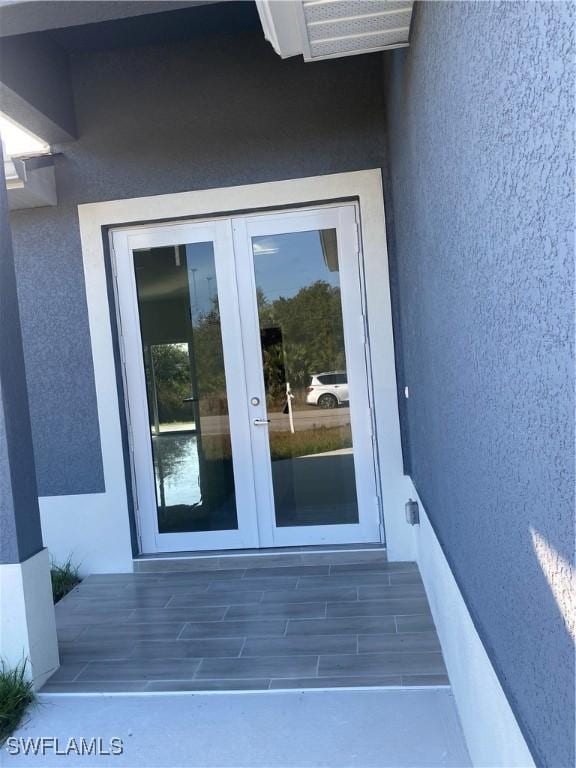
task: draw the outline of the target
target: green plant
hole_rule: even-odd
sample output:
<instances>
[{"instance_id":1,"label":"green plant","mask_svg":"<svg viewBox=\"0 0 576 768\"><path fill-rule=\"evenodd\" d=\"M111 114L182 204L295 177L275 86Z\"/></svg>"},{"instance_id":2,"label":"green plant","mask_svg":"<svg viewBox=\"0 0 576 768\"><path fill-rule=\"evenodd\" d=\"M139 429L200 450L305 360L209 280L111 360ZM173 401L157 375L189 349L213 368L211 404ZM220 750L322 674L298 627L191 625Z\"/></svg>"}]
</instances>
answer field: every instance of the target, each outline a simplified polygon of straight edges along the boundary
<instances>
[{"instance_id":1,"label":"green plant","mask_svg":"<svg viewBox=\"0 0 576 768\"><path fill-rule=\"evenodd\" d=\"M26 678L26 660L13 669L8 669L4 661L2 661L0 671L0 746L13 733L20 723L27 709L35 701L35 696L31 681Z\"/></svg>"},{"instance_id":2,"label":"green plant","mask_svg":"<svg viewBox=\"0 0 576 768\"><path fill-rule=\"evenodd\" d=\"M78 567L72 565L71 560L69 559L62 565L58 565L52 562L51 569L51 579L54 603L56 603L76 586L81 580L78 574Z\"/></svg>"}]
</instances>

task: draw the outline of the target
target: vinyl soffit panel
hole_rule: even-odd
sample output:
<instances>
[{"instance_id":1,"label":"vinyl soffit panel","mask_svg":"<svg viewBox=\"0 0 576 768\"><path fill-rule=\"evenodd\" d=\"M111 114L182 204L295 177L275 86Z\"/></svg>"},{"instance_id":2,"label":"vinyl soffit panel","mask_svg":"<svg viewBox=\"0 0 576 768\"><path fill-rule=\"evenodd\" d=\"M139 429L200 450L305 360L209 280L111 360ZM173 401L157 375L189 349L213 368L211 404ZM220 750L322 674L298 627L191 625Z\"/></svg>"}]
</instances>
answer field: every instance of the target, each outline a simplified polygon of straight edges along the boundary
<instances>
[{"instance_id":1,"label":"vinyl soffit panel","mask_svg":"<svg viewBox=\"0 0 576 768\"><path fill-rule=\"evenodd\" d=\"M284 58L300 54L308 61L379 51L408 45L413 6L412 0L293 0L288 3L280 3L273 0L256 0L266 37L271 43L278 54Z\"/></svg>"}]
</instances>

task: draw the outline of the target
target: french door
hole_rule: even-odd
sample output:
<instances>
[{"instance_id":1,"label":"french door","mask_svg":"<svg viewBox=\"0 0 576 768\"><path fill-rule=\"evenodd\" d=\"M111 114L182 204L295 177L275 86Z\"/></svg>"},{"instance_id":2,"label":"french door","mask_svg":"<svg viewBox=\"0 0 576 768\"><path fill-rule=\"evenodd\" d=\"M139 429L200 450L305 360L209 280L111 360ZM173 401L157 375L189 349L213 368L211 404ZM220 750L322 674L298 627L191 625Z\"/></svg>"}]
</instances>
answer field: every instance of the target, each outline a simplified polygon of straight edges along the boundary
<instances>
[{"instance_id":1,"label":"french door","mask_svg":"<svg viewBox=\"0 0 576 768\"><path fill-rule=\"evenodd\" d=\"M133 469L134 493L143 552L155 552L369 542L379 541L380 531L361 281L361 257L358 246L354 204L321 209L145 227L113 232L113 255Z\"/></svg>"}]
</instances>

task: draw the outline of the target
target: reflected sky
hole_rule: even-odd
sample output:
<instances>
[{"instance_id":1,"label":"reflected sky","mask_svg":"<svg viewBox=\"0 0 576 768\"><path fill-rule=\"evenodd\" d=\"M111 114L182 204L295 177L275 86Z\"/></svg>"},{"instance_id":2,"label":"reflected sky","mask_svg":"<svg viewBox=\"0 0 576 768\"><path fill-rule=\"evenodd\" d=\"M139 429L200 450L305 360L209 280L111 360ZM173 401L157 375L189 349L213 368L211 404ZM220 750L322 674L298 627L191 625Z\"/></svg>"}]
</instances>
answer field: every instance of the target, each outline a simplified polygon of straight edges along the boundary
<instances>
[{"instance_id":1,"label":"reflected sky","mask_svg":"<svg viewBox=\"0 0 576 768\"><path fill-rule=\"evenodd\" d=\"M328 268L324 255L320 233L317 229L312 231L258 237L252 238L254 258L257 263L259 285L269 302L281 297L290 298L296 295L301 289L321 280L334 287L339 287L339 273ZM209 312L213 307L213 300L217 294L213 249L211 243L186 244L186 251L191 299L194 317Z\"/></svg>"},{"instance_id":2,"label":"reflected sky","mask_svg":"<svg viewBox=\"0 0 576 768\"><path fill-rule=\"evenodd\" d=\"M259 237L252 238L254 258L257 267L258 279L258 286L263 292L268 301L273 301L281 297L292 298L303 288L321 280L334 287L339 287L339 271L330 271L325 261L321 238L318 230Z\"/></svg>"},{"instance_id":3,"label":"reflected sky","mask_svg":"<svg viewBox=\"0 0 576 768\"><path fill-rule=\"evenodd\" d=\"M186 245L186 256L189 279L190 298L193 317L207 313L213 309L214 304L213 300L217 295L217 287L214 263L213 243L196 243Z\"/></svg>"}]
</instances>

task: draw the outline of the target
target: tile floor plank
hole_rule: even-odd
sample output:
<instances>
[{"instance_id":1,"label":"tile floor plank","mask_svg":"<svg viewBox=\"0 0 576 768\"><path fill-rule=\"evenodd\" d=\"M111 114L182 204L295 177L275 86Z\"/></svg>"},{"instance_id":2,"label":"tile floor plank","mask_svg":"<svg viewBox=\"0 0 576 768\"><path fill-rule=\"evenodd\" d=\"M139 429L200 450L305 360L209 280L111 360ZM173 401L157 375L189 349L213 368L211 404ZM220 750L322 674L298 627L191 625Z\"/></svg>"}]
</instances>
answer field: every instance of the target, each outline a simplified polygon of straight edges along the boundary
<instances>
[{"instance_id":1,"label":"tile floor plank","mask_svg":"<svg viewBox=\"0 0 576 768\"><path fill-rule=\"evenodd\" d=\"M218 606L196 605L191 604L186 606L159 608L135 609L127 620L130 623L141 623L174 622L178 621L187 622L200 620L213 621L217 621L223 619L227 610L227 606Z\"/></svg>"},{"instance_id":2,"label":"tile floor plank","mask_svg":"<svg viewBox=\"0 0 576 768\"><path fill-rule=\"evenodd\" d=\"M265 617L274 618L323 618L326 614L326 602L317 603L309 602L302 603L284 602L267 602L269 603L255 605L253 604L229 606L224 619L244 619Z\"/></svg>"},{"instance_id":3,"label":"tile floor plank","mask_svg":"<svg viewBox=\"0 0 576 768\"><path fill-rule=\"evenodd\" d=\"M247 638L240 656L282 656L294 654L301 655L316 655L323 653L330 654L357 653L357 639L355 635L321 635L317 636L303 635L293 635L279 638Z\"/></svg>"},{"instance_id":4,"label":"tile floor plank","mask_svg":"<svg viewBox=\"0 0 576 768\"><path fill-rule=\"evenodd\" d=\"M298 576L329 576L330 565L294 565L292 566L251 568L247 569L243 576L244 580L259 577L275 577Z\"/></svg>"},{"instance_id":5,"label":"tile floor plank","mask_svg":"<svg viewBox=\"0 0 576 768\"><path fill-rule=\"evenodd\" d=\"M441 648L437 635L435 631L422 631L424 632L390 634L382 635L358 635L358 653L398 652L408 651L415 652L427 652L429 651L440 652Z\"/></svg>"},{"instance_id":6,"label":"tile floor plank","mask_svg":"<svg viewBox=\"0 0 576 768\"><path fill-rule=\"evenodd\" d=\"M80 681L96 682L105 681L142 681L164 679L162 680L193 679L202 659L131 659L123 661L108 661L104 662L96 661L88 663L76 679Z\"/></svg>"},{"instance_id":7,"label":"tile floor plank","mask_svg":"<svg viewBox=\"0 0 576 768\"><path fill-rule=\"evenodd\" d=\"M263 592L262 603L274 602L308 602L341 601L355 601L358 596L358 590L355 586L349 587L328 586L311 589L301 588L289 590L269 590Z\"/></svg>"},{"instance_id":8,"label":"tile floor plank","mask_svg":"<svg viewBox=\"0 0 576 768\"><path fill-rule=\"evenodd\" d=\"M336 563L330 566L330 575L352 572L356 573L369 572L412 572L417 571L417 565L413 562L403 562L398 561L394 562L369 563L345 564Z\"/></svg>"},{"instance_id":9,"label":"tile floor plank","mask_svg":"<svg viewBox=\"0 0 576 768\"><path fill-rule=\"evenodd\" d=\"M234 679L229 678L225 679L208 679L184 681L173 680L167 681L150 681L147 685L145 690L153 692L182 691L230 691L239 690L243 691L258 690L268 690L270 683L270 679L250 679L244 678Z\"/></svg>"},{"instance_id":10,"label":"tile floor plank","mask_svg":"<svg viewBox=\"0 0 576 768\"><path fill-rule=\"evenodd\" d=\"M264 636L271 636L284 635L286 628L286 621L282 620L272 619L268 620L235 620L216 622L195 622L186 624L180 635L180 639L202 638Z\"/></svg>"},{"instance_id":11,"label":"tile floor plank","mask_svg":"<svg viewBox=\"0 0 576 768\"><path fill-rule=\"evenodd\" d=\"M165 607L174 608L178 607L207 605L210 606L228 606L233 604L260 603L265 592L251 590L250 591L208 592L204 594L191 596L181 595L174 595Z\"/></svg>"},{"instance_id":12,"label":"tile floor plank","mask_svg":"<svg viewBox=\"0 0 576 768\"><path fill-rule=\"evenodd\" d=\"M213 581L209 583L208 591L223 591L227 592L232 591L267 590L271 590L290 589L295 588L299 577L276 576L278 577L262 577L246 579L229 580Z\"/></svg>"},{"instance_id":13,"label":"tile floor plank","mask_svg":"<svg viewBox=\"0 0 576 768\"><path fill-rule=\"evenodd\" d=\"M137 641L145 638L149 640L176 640L186 625L184 622L170 623L143 623L145 624L128 623L116 625L101 625L95 624L85 628L85 637L101 640L112 640L122 638Z\"/></svg>"},{"instance_id":14,"label":"tile floor plank","mask_svg":"<svg viewBox=\"0 0 576 768\"><path fill-rule=\"evenodd\" d=\"M234 657L239 656L245 642L243 638L211 638L207 639L164 641L153 641L143 640L134 644L130 658L150 659L179 658Z\"/></svg>"},{"instance_id":15,"label":"tile floor plank","mask_svg":"<svg viewBox=\"0 0 576 768\"><path fill-rule=\"evenodd\" d=\"M413 584L392 584L388 586L382 585L362 585L358 587L358 600L387 599L400 599L408 597L427 597L422 583L415 583Z\"/></svg>"},{"instance_id":16,"label":"tile floor plank","mask_svg":"<svg viewBox=\"0 0 576 768\"><path fill-rule=\"evenodd\" d=\"M318 635L323 634L331 635L348 634L396 633L396 628L394 617L368 616L357 616L355 617L316 619L292 619L288 620L287 635L302 634Z\"/></svg>"},{"instance_id":17,"label":"tile floor plank","mask_svg":"<svg viewBox=\"0 0 576 768\"><path fill-rule=\"evenodd\" d=\"M427 614L431 613L425 596L421 598L408 598L377 600L367 600L347 603L345 602L329 602L327 606L327 617L365 616L393 616Z\"/></svg>"},{"instance_id":18,"label":"tile floor plank","mask_svg":"<svg viewBox=\"0 0 576 768\"><path fill-rule=\"evenodd\" d=\"M433 619L430 613L426 615L408 615L395 617L395 618L398 633L409 632L422 632L435 631Z\"/></svg>"},{"instance_id":19,"label":"tile floor plank","mask_svg":"<svg viewBox=\"0 0 576 768\"><path fill-rule=\"evenodd\" d=\"M318 656L301 656L292 655L281 657L259 657L228 659L204 659L201 663L196 675L196 679L217 678L215 679L269 678L273 675L285 678L315 676L318 663Z\"/></svg>"},{"instance_id":20,"label":"tile floor plank","mask_svg":"<svg viewBox=\"0 0 576 768\"><path fill-rule=\"evenodd\" d=\"M347 573L342 573L326 576L301 576L298 580L298 589L344 586L357 586L373 584L390 585L391 574L387 572L364 572L360 573L352 571ZM397 574L398 576L403 575L413 576L411 574Z\"/></svg>"},{"instance_id":21,"label":"tile floor plank","mask_svg":"<svg viewBox=\"0 0 576 768\"><path fill-rule=\"evenodd\" d=\"M393 674L410 675L445 674L445 668L441 653L380 653L378 654L320 655L318 670L318 676L354 676L376 674Z\"/></svg>"}]
</instances>

